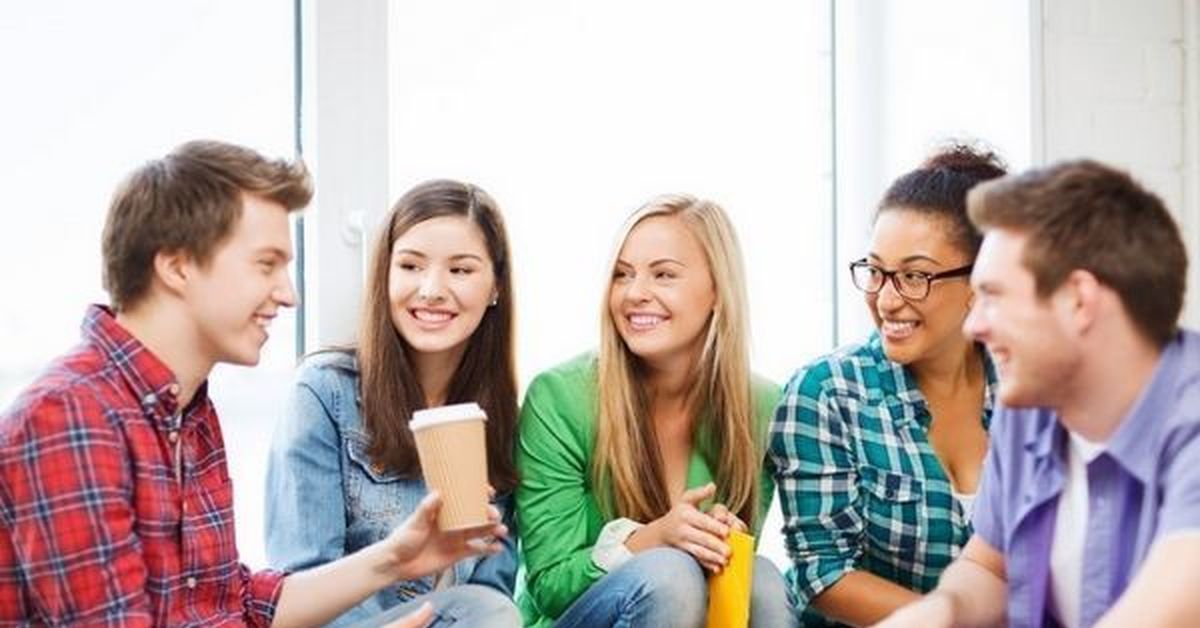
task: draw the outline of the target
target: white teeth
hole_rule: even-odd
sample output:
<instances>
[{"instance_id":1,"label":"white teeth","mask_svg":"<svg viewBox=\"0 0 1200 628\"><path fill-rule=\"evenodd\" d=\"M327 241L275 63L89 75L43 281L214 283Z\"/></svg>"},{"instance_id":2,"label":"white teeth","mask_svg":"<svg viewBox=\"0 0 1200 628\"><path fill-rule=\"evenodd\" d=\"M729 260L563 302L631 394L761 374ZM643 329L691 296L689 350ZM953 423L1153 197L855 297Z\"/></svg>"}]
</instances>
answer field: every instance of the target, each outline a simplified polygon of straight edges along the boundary
<instances>
[{"instance_id":1,"label":"white teeth","mask_svg":"<svg viewBox=\"0 0 1200 628\"><path fill-rule=\"evenodd\" d=\"M881 326L885 334L893 335L906 335L910 333L916 328L916 321L890 321L884 320Z\"/></svg>"},{"instance_id":2,"label":"white teeth","mask_svg":"<svg viewBox=\"0 0 1200 628\"><path fill-rule=\"evenodd\" d=\"M414 315L418 320L426 322L433 322L435 323L448 321L453 316L449 313L445 312L437 312L425 310L414 310Z\"/></svg>"},{"instance_id":3,"label":"white teeth","mask_svg":"<svg viewBox=\"0 0 1200 628\"><path fill-rule=\"evenodd\" d=\"M664 317L657 315L636 314L628 316L628 319L631 325L635 328L641 329L652 328L661 323L664 319Z\"/></svg>"}]
</instances>

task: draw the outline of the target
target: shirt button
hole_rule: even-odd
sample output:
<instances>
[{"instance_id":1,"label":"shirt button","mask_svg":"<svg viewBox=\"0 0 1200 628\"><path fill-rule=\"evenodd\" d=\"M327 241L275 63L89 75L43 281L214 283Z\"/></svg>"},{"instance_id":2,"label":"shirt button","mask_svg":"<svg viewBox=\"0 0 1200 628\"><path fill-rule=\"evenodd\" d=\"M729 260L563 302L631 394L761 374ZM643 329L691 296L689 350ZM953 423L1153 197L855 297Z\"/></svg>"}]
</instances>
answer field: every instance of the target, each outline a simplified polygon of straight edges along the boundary
<instances>
[{"instance_id":1,"label":"shirt button","mask_svg":"<svg viewBox=\"0 0 1200 628\"><path fill-rule=\"evenodd\" d=\"M145 406L150 406L154 405L157 401L157 396L153 393L147 393L143 398L141 403Z\"/></svg>"},{"instance_id":2,"label":"shirt button","mask_svg":"<svg viewBox=\"0 0 1200 628\"><path fill-rule=\"evenodd\" d=\"M193 576L187 578L186 585L188 589L195 589L197 582L196 578Z\"/></svg>"},{"instance_id":3,"label":"shirt button","mask_svg":"<svg viewBox=\"0 0 1200 628\"><path fill-rule=\"evenodd\" d=\"M175 443L178 439L178 432L173 430L168 433L168 439L171 443Z\"/></svg>"},{"instance_id":4,"label":"shirt button","mask_svg":"<svg viewBox=\"0 0 1200 628\"><path fill-rule=\"evenodd\" d=\"M168 386L168 390L172 396L176 396L180 393L180 387L177 383L173 383Z\"/></svg>"}]
</instances>

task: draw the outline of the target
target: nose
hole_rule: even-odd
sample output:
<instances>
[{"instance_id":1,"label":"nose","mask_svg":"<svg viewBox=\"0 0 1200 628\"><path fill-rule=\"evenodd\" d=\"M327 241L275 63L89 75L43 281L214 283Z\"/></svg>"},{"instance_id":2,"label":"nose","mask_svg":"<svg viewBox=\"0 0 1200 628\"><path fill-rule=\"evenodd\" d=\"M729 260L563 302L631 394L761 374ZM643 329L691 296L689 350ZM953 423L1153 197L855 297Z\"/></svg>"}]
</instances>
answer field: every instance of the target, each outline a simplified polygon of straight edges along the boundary
<instances>
[{"instance_id":1,"label":"nose","mask_svg":"<svg viewBox=\"0 0 1200 628\"><path fill-rule=\"evenodd\" d=\"M980 306L977 301L969 308L962 325L962 331L967 338L978 341L984 341L988 329L986 323L985 317L982 312Z\"/></svg>"},{"instance_id":2,"label":"nose","mask_svg":"<svg viewBox=\"0 0 1200 628\"><path fill-rule=\"evenodd\" d=\"M635 302L643 302L650 299L650 293L645 283L647 280L643 278L645 275L644 273L635 276L628 282L625 294L625 299Z\"/></svg>"},{"instance_id":3,"label":"nose","mask_svg":"<svg viewBox=\"0 0 1200 628\"><path fill-rule=\"evenodd\" d=\"M431 302L440 300L442 296L443 282L441 273L435 269L429 269L423 275L418 286L418 298L424 301Z\"/></svg>"},{"instance_id":4,"label":"nose","mask_svg":"<svg viewBox=\"0 0 1200 628\"><path fill-rule=\"evenodd\" d=\"M890 277L884 281L880 290L876 295L876 304L878 309L886 311L894 311L904 306L906 302L897 290L893 279Z\"/></svg>"},{"instance_id":5,"label":"nose","mask_svg":"<svg viewBox=\"0 0 1200 628\"><path fill-rule=\"evenodd\" d=\"M281 282L276 288L273 298L280 306L287 307L294 307L298 300L298 296L296 292L292 281L290 275L285 271Z\"/></svg>"}]
</instances>

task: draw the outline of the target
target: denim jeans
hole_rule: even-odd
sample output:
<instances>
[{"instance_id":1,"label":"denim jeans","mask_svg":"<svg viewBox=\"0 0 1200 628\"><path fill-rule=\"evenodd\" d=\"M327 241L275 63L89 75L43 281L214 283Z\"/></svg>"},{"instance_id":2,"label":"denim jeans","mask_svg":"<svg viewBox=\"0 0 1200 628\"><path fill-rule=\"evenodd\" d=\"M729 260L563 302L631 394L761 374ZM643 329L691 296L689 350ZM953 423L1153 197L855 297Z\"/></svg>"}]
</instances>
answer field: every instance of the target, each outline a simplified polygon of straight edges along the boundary
<instances>
[{"instance_id":1,"label":"denim jeans","mask_svg":"<svg viewBox=\"0 0 1200 628\"><path fill-rule=\"evenodd\" d=\"M706 621L707 599L707 580L699 563L687 553L676 549L658 548L639 553L627 562L595 583L571 605L555 623L556 628L701 628ZM773 564L760 555L755 562L751 599L751 628L787 628L799 625L784 580Z\"/></svg>"},{"instance_id":2,"label":"denim jeans","mask_svg":"<svg viewBox=\"0 0 1200 628\"><path fill-rule=\"evenodd\" d=\"M512 600L492 588L480 585L466 584L418 596L354 626L353 628L373 628L385 625L415 611L426 601L431 602L434 608L433 620L429 623L428 628L467 628L474 627L521 628L521 616Z\"/></svg>"}]
</instances>

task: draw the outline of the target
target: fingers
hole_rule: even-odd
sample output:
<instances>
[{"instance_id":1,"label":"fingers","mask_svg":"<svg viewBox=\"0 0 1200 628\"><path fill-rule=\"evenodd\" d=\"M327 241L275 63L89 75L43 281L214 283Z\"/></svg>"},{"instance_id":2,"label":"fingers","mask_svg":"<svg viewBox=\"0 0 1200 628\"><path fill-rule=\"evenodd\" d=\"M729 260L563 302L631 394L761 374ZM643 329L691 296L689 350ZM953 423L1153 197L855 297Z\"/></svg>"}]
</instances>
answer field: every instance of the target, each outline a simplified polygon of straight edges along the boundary
<instances>
[{"instance_id":1,"label":"fingers","mask_svg":"<svg viewBox=\"0 0 1200 628\"><path fill-rule=\"evenodd\" d=\"M738 517L723 504L718 503L711 508L708 514L726 525L731 529L740 532L747 532L748 526Z\"/></svg>"},{"instance_id":2,"label":"fingers","mask_svg":"<svg viewBox=\"0 0 1200 628\"><path fill-rule=\"evenodd\" d=\"M428 602L424 602L417 610L391 623L387 624L384 628L425 628L433 618L433 606Z\"/></svg>"},{"instance_id":3,"label":"fingers","mask_svg":"<svg viewBox=\"0 0 1200 628\"><path fill-rule=\"evenodd\" d=\"M719 553L706 546L697 543L685 542L677 547L682 550L693 556L704 568L714 573L719 573L727 563L726 558Z\"/></svg>"},{"instance_id":4,"label":"fingers","mask_svg":"<svg viewBox=\"0 0 1200 628\"><path fill-rule=\"evenodd\" d=\"M497 494L495 488L489 483L487 487L488 491L488 498L489 502L495 500Z\"/></svg>"},{"instance_id":5,"label":"fingers","mask_svg":"<svg viewBox=\"0 0 1200 628\"><path fill-rule=\"evenodd\" d=\"M710 482L703 486L691 489L683 493L680 498L680 502L687 503L698 508L701 503L715 496L716 488L714 483Z\"/></svg>"},{"instance_id":6,"label":"fingers","mask_svg":"<svg viewBox=\"0 0 1200 628\"><path fill-rule=\"evenodd\" d=\"M440 496L435 490L430 492L422 499L412 517L415 519L423 519L427 522L436 525L436 520L442 504Z\"/></svg>"},{"instance_id":7,"label":"fingers","mask_svg":"<svg viewBox=\"0 0 1200 628\"><path fill-rule=\"evenodd\" d=\"M727 538L731 527L710 515L689 507L681 513L683 521L691 527L707 533L721 539Z\"/></svg>"}]
</instances>

